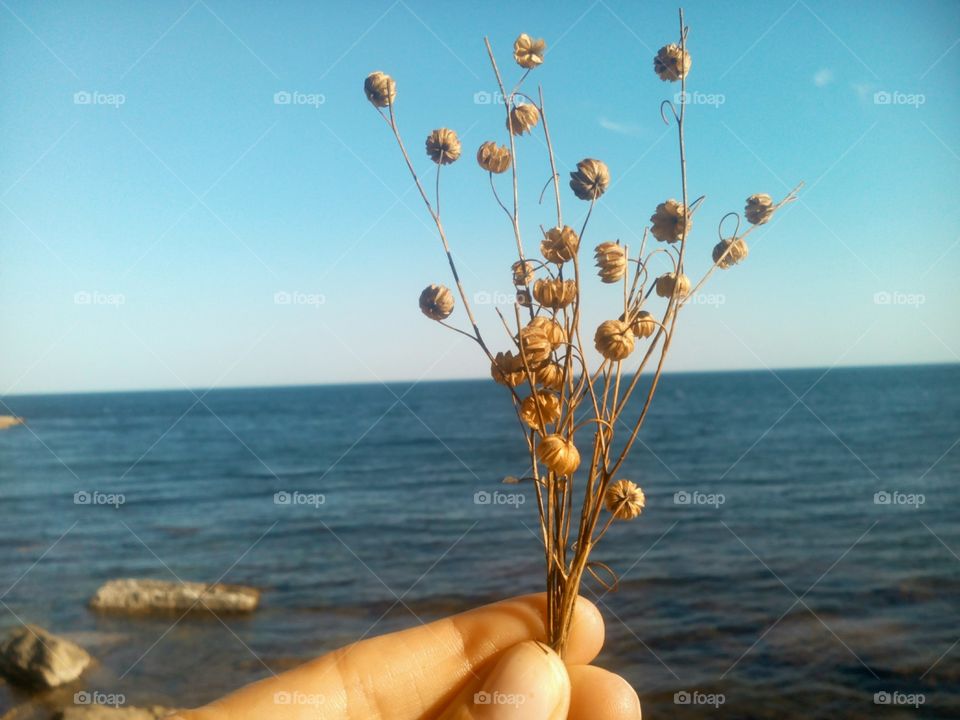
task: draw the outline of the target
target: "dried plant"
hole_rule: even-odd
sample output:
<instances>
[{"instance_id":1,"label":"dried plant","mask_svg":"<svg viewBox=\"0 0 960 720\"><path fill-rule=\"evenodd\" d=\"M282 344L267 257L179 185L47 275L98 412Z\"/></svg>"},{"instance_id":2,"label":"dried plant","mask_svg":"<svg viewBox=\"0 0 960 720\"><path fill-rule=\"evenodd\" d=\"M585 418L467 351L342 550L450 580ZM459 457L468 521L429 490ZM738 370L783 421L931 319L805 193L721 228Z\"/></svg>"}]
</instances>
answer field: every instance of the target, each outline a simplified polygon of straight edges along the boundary
<instances>
[{"instance_id":1,"label":"dried plant","mask_svg":"<svg viewBox=\"0 0 960 720\"><path fill-rule=\"evenodd\" d=\"M412 164L398 126L396 111L397 88L393 79L378 70L365 80L365 94L389 126L437 230L470 328L463 329L446 322L454 310L454 293L442 285L429 285L420 296L420 308L427 317L473 340L488 357L493 380L509 389L530 458L529 476L535 491L546 566L548 643L563 656L575 604L585 572L608 588L616 584L616 575L608 566L591 558L592 551L614 522L637 519L646 504L642 489L619 474L648 415L683 308L717 269L728 269L748 257L747 235L795 197L802 183L777 203L767 194L750 195L744 213L750 225L742 233L739 214L727 213L718 225L720 240L712 250L712 265L694 286L685 274L686 249L703 197L688 201L684 131L687 76L691 67L683 10L679 10L680 41L661 47L652 64L662 81L681 84L677 102L663 101L660 115L668 125L670 113L677 127L681 184L680 199L667 199L656 207L635 256L620 242L599 242L594 251L601 283L622 283L623 293L611 315L594 330L593 343L601 359L594 368L584 346L581 306L585 278L578 258L594 205L612 185L607 164L591 157L579 162L568 183L576 198L589 203L579 232L563 222L561 189L541 87L535 99L521 91L528 75L545 61L546 44L523 33L514 42L514 60L524 71L509 92L488 39L485 47L504 103L507 145L484 142L476 154L478 165L487 172L494 199L506 215L514 233L516 257L509 269L517 296L512 319L497 311L507 337L506 350L492 350L481 332L452 255L440 211L441 169L461 157L460 141L451 129L434 129L426 139L426 153L437 165L436 185L432 199ZM523 135L538 132L540 127L557 211L554 225L540 232L540 259L525 256L519 205L517 147ZM510 170L513 202L503 202L493 178ZM640 382L642 404L636 417L623 417ZM650 271L657 256L665 256L670 270L655 277ZM667 301L657 314L646 307L653 293ZM733 234L724 238L723 225L730 216L737 220ZM648 233L664 245L647 252ZM627 429L626 438L617 438L618 427Z\"/></svg>"}]
</instances>

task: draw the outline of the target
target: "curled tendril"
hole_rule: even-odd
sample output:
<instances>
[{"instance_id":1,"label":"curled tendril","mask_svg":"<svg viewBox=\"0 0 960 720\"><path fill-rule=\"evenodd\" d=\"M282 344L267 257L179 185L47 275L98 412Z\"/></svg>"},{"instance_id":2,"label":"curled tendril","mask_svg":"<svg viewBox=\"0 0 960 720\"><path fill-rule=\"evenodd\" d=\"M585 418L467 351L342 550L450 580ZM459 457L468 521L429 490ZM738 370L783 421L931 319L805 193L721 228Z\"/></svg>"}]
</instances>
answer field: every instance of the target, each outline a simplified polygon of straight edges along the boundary
<instances>
[{"instance_id":1,"label":"curled tendril","mask_svg":"<svg viewBox=\"0 0 960 720\"><path fill-rule=\"evenodd\" d=\"M739 232L739 229L741 225L741 218L738 212L729 212L722 218L718 225L718 235L720 240L723 241L726 239L723 234L722 228L726 219L732 216L736 218L737 222L736 227L733 233L730 237L730 239L736 238Z\"/></svg>"},{"instance_id":2,"label":"curled tendril","mask_svg":"<svg viewBox=\"0 0 960 720\"><path fill-rule=\"evenodd\" d=\"M668 106L676 121L679 125L680 120L679 116L674 105L672 101L668 100L665 100L661 103L660 110L661 117L666 125L669 125L670 123L666 115L664 110L665 106Z\"/></svg>"},{"instance_id":3,"label":"curled tendril","mask_svg":"<svg viewBox=\"0 0 960 720\"><path fill-rule=\"evenodd\" d=\"M545 184L541 192L538 204L542 204L546 191L559 175L552 174Z\"/></svg>"},{"instance_id":4,"label":"curled tendril","mask_svg":"<svg viewBox=\"0 0 960 720\"><path fill-rule=\"evenodd\" d=\"M673 266L673 270L676 271L677 265L674 255L669 252L667 248L657 248L649 253L643 261L643 264L646 269L651 259L656 255L662 253L668 256Z\"/></svg>"},{"instance_id":5,"label":"curled tendril","mask_svg":"<svg viewBox=\"0 0 960 720\"><path fill-rule=\"evenodd\" d=\"M587 563L586 568L592 577L608 592L616 592L619 587L619 576L606 564L599 561L591 561ZM604 581L594 568L598 568L609 574L610 582Z\"/></svg>"},{"instance_id":6,"label":"curled tendril","mask_svg":"<svg viewBox=\"0 0 960 720\"><path fill-rule=\"evenodd\" d=\"M598 418L587 418L574 426L574 432L592 423L605 426L609 432L613 432L614 428L610 422L606 420Z\"/></svg>"},{"instance_id":7,"label":"curled tendril","mask_svg":"<svg viewBox=\"0 0 960 720\"><path fill-rule=\"evenodd\" d=\"M688 205L688 214L692 216L699 208L700 205L702 204L706 197L706 195L702 195Z\"/></svg>"}]
</instances>

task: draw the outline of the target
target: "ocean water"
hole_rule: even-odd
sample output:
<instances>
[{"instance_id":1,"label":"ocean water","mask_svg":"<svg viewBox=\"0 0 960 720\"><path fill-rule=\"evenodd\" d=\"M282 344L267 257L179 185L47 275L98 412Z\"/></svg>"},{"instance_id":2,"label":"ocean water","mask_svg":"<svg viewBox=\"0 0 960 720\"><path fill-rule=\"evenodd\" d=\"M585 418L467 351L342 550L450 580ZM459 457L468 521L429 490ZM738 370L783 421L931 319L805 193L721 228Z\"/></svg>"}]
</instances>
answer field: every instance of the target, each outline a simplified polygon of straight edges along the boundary
<instances>
[{"instance_id":1,"label":"ocean water","mask_svg":"<svg viewBox=\"0 0 960 720\"><path fill-rule=\"evenodd\" d=\"M0 432L0 630L30 621L80 640L99 661L76 688L124 693L130 703L198 704L358 638L406 627L492 600L541 589L543 570L531 487L500 485L500 477L523 474L526 462L505 391L489 382L468 382L11 397L2 400L29 425ZM595 553L622 576L616 593L593 584L583 592L597 601L607 621L607 642L599 663L624 675L640 693L645 718L960 717L960 366L912 367L666 375L639 443L623 474L644 487L648 504L640 520L616 526ZM252 584L263 589L262 608L250 616L124 618L93 613L87 603L102 581L129 576ZM0 714L26 697L0 684Z\"/></svg>"}]
</instances>

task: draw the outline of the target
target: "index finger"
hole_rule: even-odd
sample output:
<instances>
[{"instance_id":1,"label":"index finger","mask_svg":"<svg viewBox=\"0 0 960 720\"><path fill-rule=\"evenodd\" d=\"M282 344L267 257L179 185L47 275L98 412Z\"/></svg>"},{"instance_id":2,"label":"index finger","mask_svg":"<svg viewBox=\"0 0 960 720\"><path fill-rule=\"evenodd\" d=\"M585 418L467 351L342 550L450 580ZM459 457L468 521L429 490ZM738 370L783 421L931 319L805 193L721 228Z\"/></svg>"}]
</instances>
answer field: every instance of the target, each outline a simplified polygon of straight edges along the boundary
<instances>
[{"instance_id":1,"label":"index finger","mask_svg":"<svg viewBox=\"0 0 960 720\"><path fill-rule=\"evenodd\" d=\"M202 710L180 715L185 720L210 720L272 717L278 720L316 720L318 706L322 717L334 720L355 720L374 718L412 719L438 714L468 681L475 677L504 650L527 640L546 641L546 595L539 593L499 602L400 632L364 640L335 651L299 667L240 690ZM569 637L566 661L571 664L587 664L595 658L604 642L603 617L592 603L580 596L576 606ZM300 705L288 701L299 697L305 701ZM277 698L288 700L278 707Z\"/></svg>"}]
</instances>

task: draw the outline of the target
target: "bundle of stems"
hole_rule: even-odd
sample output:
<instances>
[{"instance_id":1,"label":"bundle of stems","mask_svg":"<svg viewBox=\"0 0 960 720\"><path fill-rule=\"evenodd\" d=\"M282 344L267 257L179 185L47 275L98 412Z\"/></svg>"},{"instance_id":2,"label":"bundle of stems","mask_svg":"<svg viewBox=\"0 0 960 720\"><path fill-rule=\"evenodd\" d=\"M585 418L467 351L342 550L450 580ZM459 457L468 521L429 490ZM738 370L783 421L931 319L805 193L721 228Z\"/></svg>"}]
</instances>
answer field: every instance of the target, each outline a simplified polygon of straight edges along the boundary
<instances>
[{"instance_id":1,"label":"bundle of stems","mask_svg":"<svg viewBox=\"0 0 960 720\"><path fill-rule=\"evenodd\" d=\"M568 183L577 198L590 203L578 232L563 222L561 190L542 88L538 87L535 99L521 90L530 73L544 61L545 43L522 33L514 44L514 59L524 71L509 91L487 38L486 49L505 109L508 144L482 143L476 162L487 172L494 199L505 214L514 234L516 255L511 269L516 296L511 318L496 310L509 342L507 351L493 351L482 333L459 274L441 217L440 192L441 169L460 158L461 146L455 132L444 127L429 133L425 150L438 167L432 198L414 167L397 124L395 81L386 73L374 72L365 81L365 94L388 125L437 230L469 328L460 328L448 322L456 303L453 292L439 283L425 288L418 303L425 316L473 340L490 360L492 378L509 390L530 458L529 477L534 487L546 569L548 643L562 656L565 651L575 604L585 572L608 588L616 585L616 573L590 556L614 522L638 518L646 502L642 489L619 474L647 418L683 308L717 269L727 269L747 258L746 237L796 197L802 183L776 203L767 193L749 196L744 212L748 225L742 232L739 213L727 213L718 225L719 242L712 249L712 265L693 287L684 272L687 246L693 220L705 197L688 201L685 139L686 83L691 64L683 9L679 10L680 41L662 47L654 59L654 71L664 82L679 83L681 93L661 104L661 118L676 125L679 151L680 200L669 199L657 206L635 255L618 241L600 243L594 252L601 282L622 285L622 306L593 333L598 362L585 351L581 305L585 281L579 251L595 205L611 184L607 164L590 157L579 162ZM555 226L539 228L541 257L527 257L522 240L519 195L518 141L525 134L533 134L540 124L548 162L555 204ZM513 197L504 202L497 190L495 177L510 171ZM667 259L670 270L654 278L650 264L660 254ZM629 402L637 391L642 401L638 414L625 418ZM653 293L666 302L658 314L647 309ZM737 218L733 233L724 238L723 227L729 217ZM580 446L589 448L587 463L581 462ZM649 235L663 245L647 250ZM625 439L617 439L618 427L626 431Z\"/></svg>"}]
</instances>

